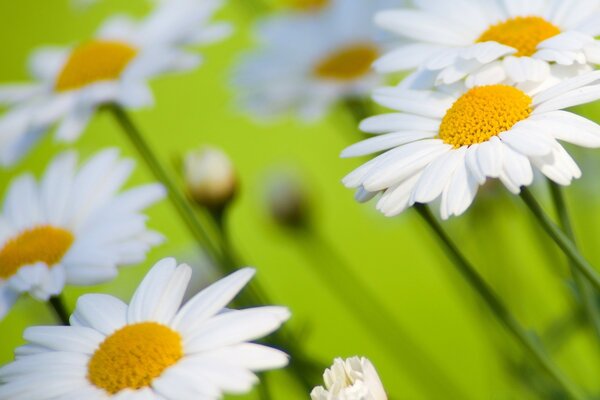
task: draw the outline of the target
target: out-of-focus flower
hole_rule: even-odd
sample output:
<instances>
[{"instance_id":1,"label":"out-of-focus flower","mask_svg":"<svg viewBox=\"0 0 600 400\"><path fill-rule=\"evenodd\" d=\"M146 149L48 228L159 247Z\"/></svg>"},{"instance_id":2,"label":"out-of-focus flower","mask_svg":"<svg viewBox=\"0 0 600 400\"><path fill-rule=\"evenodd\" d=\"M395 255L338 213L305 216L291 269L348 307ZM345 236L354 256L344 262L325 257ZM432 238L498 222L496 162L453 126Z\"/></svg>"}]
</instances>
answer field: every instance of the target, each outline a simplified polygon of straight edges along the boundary
<instances>
[{"instance_id":1,"label":"out-of-focus flower","mask_svg":"<svg viewBox=\"0 0 600 400\"><path fill-rule=\"evenodd\" d=\"M310 221L310 203L306 189L297 175L290 173L280 173L269 178L266 189L266 202L267 210L275 222L285 227L298 228L305 227Z\"/></svg>"},{"instance_id":2,"label":"out-of-focus flower","mask_svg":"<svg viewBox=\"0 0 600 400\"><path fill-rule=\"evenodd\" d=\"M219 149L212 147L205 147L198 150L194 150L189 152L185 155L183 169L185 182L189 195L195 203L212 210L218 211L223 209L229 204L236 194L238 182L236 171L233 164L227 155Z\"/></svg>"},{"instance_id":3,"label":"out-of-focus flower","mask_svg":"<svg viewBox=\"0 0 600 400\"><path fill-rule=\"evenodd\" d=\"M287 2L290 7L297 10L308 12L316 11L323 8L329 4L331 0L288 0Z\"/></svg>"},{"instance_id":4,"label":"out-of-focus flower","mask_svg":"<svg viewBox=\"0 0 600 400\"><path fill-rule=\"evenodd\" d=\"M0 119L0 165L10 165L16 162L54 125L59 124L55 135L57 140L72 141L78 138L99 106L114 102L128 108L137 108L152 105L153 95L147 83L148 79L168 72L189 70L199 65L200 57L188 50L185 46L218 40L228 33L229 27L222 24L208 25L213 12L222 4L220 0L172 0L157 7L155 11L143 21L137 22L125 16L117 16L107 21L93 39L69 48L43 48L33 53L29 64L31 74L38 81L30 84L6 84L0 86L0 104L10 108Z\"/></svg>"},{"instance_id":5,"label":"out-of-focus flower","mask_svg":"<svg viewBox=\"0 0 600 400\"><path fill-rule=\"evenodd\" d=\"M600 1L575 0L571 1L557 0L528 1L512 0L487 1L467 0L457 2L417 0L414 7L387 10L378 13L375 20L379 26L403 37L403 44L378 60L374 65L379 72L392 72L419 68L419 84L451 84L466 78L467 85L476 85L482 78L495 83L509 82L543 82L551 73L550 64L563 66L555 74L571 76L591 70L591 65L600 63L600 42L594 38L600 34Z\"/></svg>"},{"instance_id":6,"label":"out-of-focus flower","mask_svg":"<svg viewBox=\"0 0 600 400\"><path fill-rule=\"evenodd\" d=\"M346 186L358 189L357 199L365 201L382 192L377 208L387 216L397 215L414 203L429 203L441 196L441 218L462 214L472 203L479 187L489 178L499 178L512 193L519 193L522 186L530 185L534 177L532 165L550 179L561 185L568 185L581 175L581 170L557 140L591 148L600 147L600 125L563 109L600 99L600 72L591 72L555 85L538 93L532 93L517 86L499 85L480 86L449 93L440 90L418 91L397 87L385 88L375 91L375 101L400 112L371 117L361 123L363 131L379 135L348 147L342 154L345 158L379 152L383 153L360 167L343 179Z\"/></svg>"},{"instance_id":7,"label":"out-of-focus flower","mask_svg":"<svg viewBox=\"0 0 600 400\"><path fill-rule=\"evenodd\" d=\"M344 98L366 96L380 80L371 70L371 64L382 52L382 34L370 21L376 11L392 4L389 0L332 0L314 12L289 12L273 16L259 22L257 31L259 47L245 56L235 70L233 82L237 92L238 102L243 109L260 118L270 118L291 113L305 120L314 120L324 115L332 104Z\"/></svg>"},{"instance_id":8,"label":"out-of-focus flower","mask_svg":"<svg viewBox=\"0 0 600 400\"><path fill-rule=\"evenodd\" d=\"M370 361L363 357L353 357L344 360L340 358L335 359L333 366L325 371L324 376L324 380L325 386L316 387L311 393L312 400L387 400L387 396L381 381L376 370Z\"/></svg>"},{"instance_id":9,"label":"out-of-focus flower","mask_svg":"<svg viewBox=\"0 0 600 400\"><path fill-rule=\"evenodd\" d=\"M16 350L16 361L0 369L0 399L23 400L47 400L59 398L82 399L143 399L160 400L203 399L212 400L221 399L223 393L241 394L249 391L258 380L253 372L282 367L288 363L287 355L278 350L249 342L275 331L290 316L287 308L270 306L238 310L224 308L253 276L254 270L250 268L239 270L202 291L181 307L182 299L192 271L188 265L177 265L175 259L167 258L158 262L147 275L136 291L129 305L114 297L106 295L90 294L81 297L71 318L71 327L35 327L25 330L24 337L29 343Z\"/></svg>"},{"instance_id":10,"label":"out-of-focus flower","mask_svg":"<svg viewBox=\"0 0 600 400\"><path fill-rule=\"evenodd\" d=\"M76 153L68 152L57 157L48 168L39 185L29 173L15 180L9 188L0 219L0 318L5 315L20 294L26 292L35 298L44 301L62 291L65 284L90 285L113 279L117 274L117 267L142 262L151 247L162 242L162 236L146 228L146 217L140 211L164 197L165 191L161 185L153 184L134 188L122 193L118 193L132 171L134 164L131 160L119 160L117 150L111 149L99 153L76 171Z\"/></svg>"}]
</instances>

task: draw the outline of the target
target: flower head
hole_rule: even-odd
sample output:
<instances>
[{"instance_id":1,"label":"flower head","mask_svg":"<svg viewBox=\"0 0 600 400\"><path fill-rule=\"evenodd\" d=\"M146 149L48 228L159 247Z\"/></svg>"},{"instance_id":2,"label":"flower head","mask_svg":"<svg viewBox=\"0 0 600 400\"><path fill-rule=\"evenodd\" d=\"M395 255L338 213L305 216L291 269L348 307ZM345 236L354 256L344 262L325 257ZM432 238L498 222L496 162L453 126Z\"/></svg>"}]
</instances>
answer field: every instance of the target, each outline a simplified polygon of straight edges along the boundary
<instances>
[{"instance_id":1,"label":"flower head","mask_svg":"<svg viewBox=\"0 0 600 400\"><path fill-rule=\"evenodd\" d=\"M600 42L594 38L600 34L600 26L597 22L600 17L600 0L585 1L543 0L538 1L498 0L489 1L467 0L456 2L437 2L417 0L414 7L382 11L375 17L378 25L402 37L404 41L402 45L381 58L374 65L379 72L389 72L420 68L419 75L428 77L429 84L451 84L466 78L468 86L477 81L483 76L498 83L508 80L512 82L543 82L551 73L551 65L561 66L564 73L574 76L582 71L589 71L592 65L600 63Z\"/></svg>"},{"instance_id":2,"label":"flower head","mask_svg":"<svg viewBox=\"0 0 600 400\"><path fill-rule=\"evenodd\" d=\"M113 279L118 274L117 267L142 262L151 247L162 242L162 236L146 228L146 218L140 211L165 196L161 185L153 184L134 188L122 193L118 193L132 171L134 165L131 160L120 160L115 149L100 152L76 171L76 153L68 152L58 156L51 164L39 184L30 173L17 178L8 189L0 219L0 318L4 316L21 293L27 292L35 298L46 301L50 296L60 294L65 284L90 285Z\"/></svg>"},{"instance_id":3,"label":"flower head","mask_svg":"<svg viewBox=\"0 0 600 400\"><path fill-rule=\"evenodd\" d=\"M207 25L211 15L220 4L218 0L201 1L197 0L173 0L156 7L155 11L143 21L137 22L123 16L114 17L104 24L94 38L69 48L50 47L41 49L33 53L29 64L31 73L37 82L29 84L7 84L0 86L0 104L10 107L0 119L0 165L13 165L49 130L57 124L56 139L63 141L72 141L78 138L99 106L109 103L117 103L130 109L152 105L153 96L147 83L148 79L161 74L191 69L199 64L199 56L188 51L184 46L213 41L228 33L228 27L223 25Z\"/></svg>"},{"instance_id":4,"label":"flower head","mask_svg":"<svg viewBox=\"0 0 600 400\"><path fill-rule=\"evenodd\" d=\"M512 193L519 193L521 187L530 185L534 177L532 166L558 184L568 185L582 174L580 169L558 141L562 141L590 148L600 147L600 125L563 109L600 99L600 72L590 72L536 92L528 91L527 86L491 84L462 89L451 93L438 89L427 91L393 87L376 90L374 98L378 102L399 112L370 117L361 124L362 130L378 135L351 146L342 152L343 156L360 156L377 152L384 152L355 170L344 179L346 186L358 189L357 198L363 202L382 192L377 208L388 216L397 215L414 203L429 203L441 197L441 218L462 214L472 203L479 187L489 178L499 178Z\"/></svg>"},{"instance_id":5,"label":"flower head","mask_svg":"<svg viewBox=\"0 0 600 400\"><path fill-rule=\"evenodd\" d=\"M136 291L129 305L110 295L89 294L81 297L71 318L71 326L35 327L25 330L24 337L29 343L16 350L16 361L0 369L0 398L16 400L48 400L58 398L87 399L123 399L176 400L198 398L219 400L223 393L241 394L249 391L258 379L253 372L282 367L288 363L287 355L278 350L249 342L275 331L289 316L288 309L281 307L260 307L241 310L232 310L224 308L253 276L255 270L248 268L242 269L208 287L181 306L183 296L191 274L191 268L186 265L177 265L175 259L168 258L160 261L152 268Z\"/></svg>"},{"instance_id":6,"label":"flower head","mask_svg":"<svg viewBox=\"0 0 600 400\"><path fill-rule=\"evenodd\" d=\"M257 117L268 118L291 114L306 120L313 120L322 117L334 103L344 99L368 94L380 80L371 70L371 64L382 52L382 33L372 25L370 16L393 2L386 0L362 0L350 1L344 0L316 1L298 1L313 12L289 12L269 17L258 25L258 48L244 57L235 72L234 81L240 106Z\"/></svg>"},{"instance_id":7,"label":"flower head","mask_svg":"<svg viewBox=\"0 0 600 400\"><path fill-rule=\"evenodd\" d=\"M371 362L367 359L363 357L352 357L344 360L340 358L335 359L333 366L325 371L324 376L325 386L316 387L311 393L312 400L387 400L387 396L377 372Z\"/></svg>"}]
</instances>

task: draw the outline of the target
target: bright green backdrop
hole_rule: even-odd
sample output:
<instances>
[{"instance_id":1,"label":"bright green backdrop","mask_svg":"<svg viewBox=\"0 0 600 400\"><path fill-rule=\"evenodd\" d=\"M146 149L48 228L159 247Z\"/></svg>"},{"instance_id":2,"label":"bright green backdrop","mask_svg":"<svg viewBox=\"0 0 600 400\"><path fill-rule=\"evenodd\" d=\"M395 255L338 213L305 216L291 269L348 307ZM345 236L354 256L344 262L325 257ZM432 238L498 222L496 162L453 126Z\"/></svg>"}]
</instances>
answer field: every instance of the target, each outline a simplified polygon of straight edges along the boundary
<instances>
[{"instance_id":1,"label":"bright green backdrop","mask_svg":"<svg viewBox=\"0 0 600 400\"><path fill-rule=\"evenodd\" d=\"M375 363L392 399L459 398L439 388L439 379L430 368L416 368L415 350L398 341L397 350L406 355L398 359L390 349L385 349L320 280L311 268L333 268L331 258L307 254L306 247L268 221L262 202L266 176L280 168L301 170L312 196L318 231L389 308L401 325L470 399L536 399L533 380L525 384L517 378L537 374L536 369L515 369L523 360L522 354L454 271L429 233L411 210L393 220L382 217L369 205L355 204L351 192L343 188L339 180L362 161L337 158L354 133L351 119L339 109L322 123L308 126L289 120L264 126L253 122L233 109L229 73L239 53L253 45L249 31L254 14L238 0L232 0L219 18L231 21L237 29L233 37L204 51L207 60L201 69L189 74L161 78L152 84L157 100L155 107L132 114L168 166L187 149L204 144L219 145L232 157L239 171L242 189L228 220L235 246L244 259L259 270L257 278L277 303L289 306L294 314L289 326L302 331L310 354L329 364L335 356L366 355ZM571 328L575 305L570 287L564 280L568 275L565 260L535 226L522 205L498 186L490 185L483 189L477 202L465 216L445 224L454 238L475 262L526 327L559 337L552 341L553 354L572 379L590 389L600 391L599 348L590 341L585 330ZM0 82L26 80L25 63L29 52L38 45L74 43L90 36L105 18L121 10L143 15L149 8L145 0L105 0L83 12L73 11L65 0L0 0ZM149 210L150 226L167 235L168 242L152 251L143 265L123 270L116 281L89 289L95 292L108 292L127 300L149 267L164 255L188 259L193 250L191 241L167 201ZM586 255L600 265L598 214L597 153L589 151L577 155L586 176L569 189L571 207L577 214L576 222ZM44 305L23 298L0 325L0 364L11 360L13 348L22 343L21 333L28 325L53 323L52 315ZM124 155L136 156L110 115L98 114L76 146L85 157L106 146L120 146ZM64 149L48 137L17 168L0 172L0 188L3 193L10 179L18 173L31 170L38 174L55 154ZM275 399L303 399L309 396L288 383L284 374L276 373ZM153 180L141 162L130 185ZM71 308L85 288L68 288L66 294ZM545 185L538 185L540 194L545 194ZM423 376L427 385L414 377Z\"/></svg>"}]
</instances>

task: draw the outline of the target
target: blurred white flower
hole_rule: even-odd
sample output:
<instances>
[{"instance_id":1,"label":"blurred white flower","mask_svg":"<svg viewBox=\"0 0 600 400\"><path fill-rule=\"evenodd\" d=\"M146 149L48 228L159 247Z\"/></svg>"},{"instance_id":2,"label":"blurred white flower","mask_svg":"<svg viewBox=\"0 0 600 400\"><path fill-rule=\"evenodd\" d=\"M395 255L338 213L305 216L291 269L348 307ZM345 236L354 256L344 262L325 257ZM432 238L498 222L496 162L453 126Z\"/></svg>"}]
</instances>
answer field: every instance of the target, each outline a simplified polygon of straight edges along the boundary
<instances>
[{"instance_id":1,"label":"blurred white flower","mask_svg":"<svg viewBox=\"0 0 600 400\"><path fill-rule=\"evenodd\" d=\"M165 191L161 185L153 184L134 188L122 193L118 193L133 170L134 164L132 160L120 160L116 149L101 151L76 171L77 155L72 152L63 153L54 160L39 183L29 173L17 178L8 189L0 219L0 319L4 316L21 293L27 292L36 299L45 301L51 296L61 293L65 284L90 285L111 280L118 274L117 267L138 263L144 260L151 247L162 242L162 236L146 228L146 217L140 211L164 197Z\"/></svg>"},{"instance_id":2,"label":"blurred white flower","mask_svg":"<svg viewBox=\"0 0 600 400\"><path fill-rule=\"evenodd\" d=\"M233 82L239 106L258 118L270 118L288 114L294 114L305 120L314 120L323 116L334 103L345 98L366 96L380 80L371 70L371 64L382 52L382 33L372 23L373 13L398 2L391 0L332 0L328 2L301 2L308 6L328 3L311 12L291 11L272 16L260 21L257 28L258 48L244 56L234 72Z\"/></svg>"},{"instance_id":3,"label":"blurred white flower","mask_svg":"<svg viewBox=\"0 0 600 400\"><path fill-rule=\"evenodd\" d=\"M439 1L416 0L413 7L398 8L379 12L374 20L379 26L402 37L402 45L379 59L374 65L379 72L394 72L420 68L418 83L430 85L451 84L466 78L468 86L474 84L482 77L495 83L509 82L543 82L551 73L551 65L563 66L561 73L571 77L590 70L592 65L600 63L600 42L594 38L600 34L600 0L538 0L534 1L508 0L483 1L479 0Z\"/></svg>"},{"instance_id":4,"label":"blurred white flower","mask_svg":"<svg viewBox=\"0 0 600 400\"><path fill-rule=\"evenodd\" d=\"M237 174L234 166L232 162L226 154L217 148L207 146L200 149L190 151L185 155L183 164L184 180L188 191L192 199L198 204L213 210L219 210L226 206L234 198L237 188Z\"/></svg>"},{"instance_id":5,"label":"blurred white flower","mask_svg":"<svg viewBox=\"0 0 600 400\"><path fill-rule=\"evenodd\" d=\"M311 394L312 400L387 400L387 396L381 381L376 370L370 361L363 357L352 357L344 360L340 358L335 359L332 367L326 370L323 377L325 385L314 388Z\"/></svg>"},{"instance_id":6,"label":"blurred white flower","mask_svg":"<svg viewBox=\"0 0 600 400\"><path fill-rule=\"evenodd\" d=\"M356 188L358 201L367 201L379 193L383 193L376 207L387 216L397 215L415 203L429 203L441 197L440 211L442 218L462 214L472 203L480 186L489 178L498 178L514 194L520 193L521 187L530 185L534 177L532 166L553 181L561 185L569 185L572 180L581 176L582 172L558 140L589 148L600 148L600 128L598 124L564 109L600 99L600 71L595 71L567 80L536 93L516 85L484 85L468 89L464 87L451 93L438 89L430 91L391 87L376 90L374 98L377 102L399 112L371 117L362 122L361 129L376 136L353 145L343 151L341 156L352 157L384 152L344 177L346 187Z\"/></svg>"},{"instance_id":7,"label":"blurred white flower","mask_svg":"<svg viewBox=\"0 0 600 400\"><path fill-rule=\"evenodd\" d=\"M293 172L280 170L268 178L267 183L265 200L267 211L275 222L283 226L294 228L301 228L305 227L310 223L311 213L309 194L299 175Z\"/></svg>"},{"instance_id":8,"label":"blurred white flower","mask_svg":"<svg viewBox=\"0 0 600 400\"><path fill-rule=\"evenodd\" d=\"M213 12L221 5L221 0L173 0L156 7L155 11L140 23L125 16L119 16L109 19L102 27L93 39L68 48L53 47L43 48L32 53L29 65L31 73L37 83L0 85L0 104L9 107L8 111L0 119L0 165L11 165L19 161L41 136L57 124L56 140L72 141L78 138L99 106L114 102L128 108L136 108L152 105L153 95L147 83L148 79L168 72L189 70L199 65L200 57L186 49L186 45L210 42L220 39L229 32L229 25L208 25Z\"/></svg>"},{"instance_id":9,"label":"blurred white flower","mask_svg":"<svg viewBox=\"0 0 600 400\"><path fill-rule=\"evenodd\" d=\"M258 380L253 372L282 367L288 364L288 356L276 349L248 342L262 337L278 329L289 317L289 311L283 307L268 306L239 310L232 310L224 308L250 280L254 273L252 268L242 269L218 281L195 296L182 307L181 303L191 274L191 268L186 265L177 265L175 259L167 258L158 262L147 275L134 294L129 305L110 295L90 294L81 297L71 318L71 326L28 327L23 336L29 343L16 350L16 360L0 369L0 399L23 400L78 399L93 399L97 400L120 399L169 400L196 399L216 400L222 398L223 393L240 394L248 392Z\"/></svg>"}]
</instances>

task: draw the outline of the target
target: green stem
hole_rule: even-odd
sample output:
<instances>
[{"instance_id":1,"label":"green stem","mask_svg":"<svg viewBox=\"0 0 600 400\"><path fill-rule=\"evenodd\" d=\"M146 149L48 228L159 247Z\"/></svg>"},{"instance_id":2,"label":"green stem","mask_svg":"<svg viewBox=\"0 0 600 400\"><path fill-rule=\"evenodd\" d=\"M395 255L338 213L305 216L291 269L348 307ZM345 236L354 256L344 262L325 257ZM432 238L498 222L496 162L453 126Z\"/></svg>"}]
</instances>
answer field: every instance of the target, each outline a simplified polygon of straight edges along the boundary
<instances>
[{"instance_id":1,"label":"green stem","mask_svg":"<svg viewBox=\"0 0 600 400\"><path fill-rule=\"evenodd\" d=\"M552 379L573 399L584 399L583 393L567 379L546 354L540 343L524 329L491 288L463 255L447 234L426 205L418 204L414 206L423 219L437 236L455 266L465 279L477 293L499 321L508 330L527 352Z\"/></svg>"},{"instance_id":2,"label":"green stem","mask_svg":"<svg viewBox=\"0 0 600 400\"><path fill-rule=\"evenodd\" d=\"M550 218L544 211L528 189L523 187L520 196L536 218L542 227L573 263L573 264L596 290L600 291L600 276L594 268L580 253L573 242L569 238Z\"/></svg>"},{"instance_id":3,"label":"green stem","mask_svg":"<svg viewBox=\"0 0 600 400\"><path fill-rule=\"evenodd\" d=\"M58 319L61 324L67 326L70 324L69 319L69 314L65 305L63 297L59 295L57 296L53 296L48 300L48 304L54 312Z\"/></svg>"},{"instance_id":4,"label":"green stem","mask_svg":"<svg viewBox=\"0 0 600 400\"><path fill-rule=\"evenodd\" d=\"M576 287L581 299L582 305L591 326L597 337L600 338L600 313L595 298L595 294L589 284L586 280L584 275L580 272L572 261L570 263L571 270ZM576 245L576 241L574 232L562 188L553 181L548 180L553 201L560 223L562 229L570 240Z\"/></svg>"},{"instance_id":5,"label":"green stem","mask_svg":"<svg viewBox=\"0 0 600 400\"><path fill-rule=\"evenodd\" d=\"M213 260L219 260L220 256L216 246L213 244L193 209L175 182L164 168L127 113L122 107L116 104L111 104L107 106L111 112L156 178L163 184L168 193L169 199L182 220L194 238L203 248Z\"/></svg>"}]
</instances>

